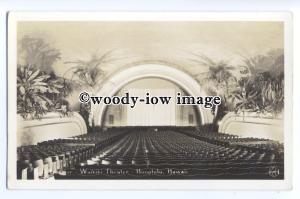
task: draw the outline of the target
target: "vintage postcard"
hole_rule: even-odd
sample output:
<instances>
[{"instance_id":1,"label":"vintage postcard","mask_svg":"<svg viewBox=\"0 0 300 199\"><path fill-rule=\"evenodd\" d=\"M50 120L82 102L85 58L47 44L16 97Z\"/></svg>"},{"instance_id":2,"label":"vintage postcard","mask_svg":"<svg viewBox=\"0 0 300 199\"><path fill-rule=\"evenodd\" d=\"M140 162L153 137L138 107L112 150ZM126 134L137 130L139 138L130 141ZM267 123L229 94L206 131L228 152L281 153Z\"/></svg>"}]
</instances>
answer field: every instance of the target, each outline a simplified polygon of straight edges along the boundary
<instances>
[{"instance_id":1,"label":"vintage postcard","mask_svg":"<svg viewBox=\"0 0 300 199\"><path fill-rule=\"evenodd\" d=\"M291 188L292 176L292 40L292 18L290 13L237 13L155 12L9 12L8 18L8 187L12 189L263 189L286 190Z\"/></svg>"}]
</instances>

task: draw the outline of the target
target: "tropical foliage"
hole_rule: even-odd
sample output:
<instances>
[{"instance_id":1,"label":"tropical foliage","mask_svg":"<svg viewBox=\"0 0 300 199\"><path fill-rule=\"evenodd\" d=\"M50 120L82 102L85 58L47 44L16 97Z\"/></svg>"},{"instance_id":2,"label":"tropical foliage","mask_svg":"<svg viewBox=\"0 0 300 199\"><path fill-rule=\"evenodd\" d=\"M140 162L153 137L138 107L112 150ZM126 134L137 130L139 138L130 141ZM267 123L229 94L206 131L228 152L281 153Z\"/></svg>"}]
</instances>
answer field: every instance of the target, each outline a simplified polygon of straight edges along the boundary
<instances>
[{"instance_id":1,"label":"tropical foliage","mask_svg":"<svg viewBox=\"0 0 300 199\"><path fill-rule=\"evenodd\" d=\"M282 112L284 104L284 57L283 50L279 49L271 51L265 55L259 55L247 58L243 58L243 64L235 67L228 64L224 61L217 62L203 55L196 55L197 59L192 60L202 67L207 67L207 72L199 74L196 77L200 83L206 90L210 94L218 95L222 97L222 112L218 112L215 108L215 121L221 119L226 112L231 111L238 113L255 112L259 115L267 113L271 114L275 117Z\"/></svg>"},{"instance_id":2,"label":"tropical foliage","mask_svg":"<svg viewBox=\"0 0 300 199\"><path fill-rule=\"evenodd\" d=\"M223 116L230 106L229 100L231 96L231 92L236 83L236 78L232 72L235 68L224 61L217 62L204 55L194 54L198 59L191 59L202 67L204 66L208 68L207 72L198 74L196 75L196 79L201 83L199 84L204 85L206 90L209 95L219 95L222 99L222 103L220 108L224 111L221 112L218 111L218 107L215 107L214 110L215 119L217 120Z\"/></svg>"},{"instance_id":3,"label":"tropical foliage","mask_svg":"<svg viewBox=\"0 0 300 199\"><path fill-rule=\"evenodd\" d=\"M61 58L61 54L59 50L54 47L48 42L46 42L44 38L40 37L34 37L24 36L20 42L19 51L20 56L19 57L23 58L23 63L20 65L25 65L31 68L39 69L40 70L49 73L53 72L53 71L52 67L55 62Z\"/></svg>"},{"instance_id":4,"label":"tropical foliage","mask_svg":"<svg viewBox=\"0 0 300 199\"><path fill-rule=\"evenodd\" d=\"M53 66L61 57L61 52L44 39L25 36L18 44L17 91L17 112L25 118L30 117L34 119L43 117L41 116L50 111L60 112L63 117L69 115L70 107L69 103L66 99L74 90L83 89L93 94L101 88L102 82L106 76L104 68L105 64L118 60L111 55L113 51L109 51L100 55L96 53L86 60L80 59L63 63L71 65L67 71L60 78L54 73ZM215 122L219 121L228 111L233 111L238 114L248 112L255 112L259 114L269 113L276 117L281 113L284 107L284 54L282 49L276 49L264 55L258 55L250 57L243 57L240 66L233 65L226 61L217 61L201 54L194 54L193 62L197 64L201 69L206 68L206 72L201 72L194 77L196 78L209 95L217 95L222 97L222 104L212 110L215 116ZM90 104L81 104L78 108L80 113L88 124L93 125L89 121L93 115ZM72 77L65 78L65 75L70 72Z\"/></svg>"},{"instance_id":5,"label":"tropical foliage","mask_svg":"<svg viewBox=\"0 0 300 199\"><path fill-rule=\"evenodd\" d=\"M241 112L243 113L243 117L244 119L245 111L248 110L255 110L257 106L258 94L258 92L250 87L249 86L247 81L242 81L241 79L238 84L238 89L232 92L232 98L235 105L234 110L236 113Z\"/></svg>"},{"instance_id":6,"label":"tropical foliage","mask_svg":"<svg viewBox=\"0 0 300 199\"><path fill-rule=\"evenodd\" d=\"M63 99L66 96L63 96L64 80L61 78L56 76L52 67L55 62L60 59L60 52L49 44L44 39L25 36L20 42L19 53L23 60L18 60L17 73L17 112L24 118L39 119L46 113L50 111L57 111L62 113L62 115L67 115L68 109Z\"/></svg>"},{"instance_id":7,"label":"tropical foliage","mask_svg":"<svg viewBox=\"0 0 300 199\"><path fill-rule=\"evenodd\" d=\"M63 87L63 85L58 83L57 79L51 79L49 75L40 71L40 70L31 69L27 66L19 66L17 72L17 112L21 114L26 119L29 115L33 118L39 118L48 111L52 109L55 105L54 100L50 98L55 95L59 95L60 91Z\"/></svg>"},{"instance_id":8,"label":"tropical foliage","mask_svg":"<svg viewBox=\"0 0 300 199\"><path fill-rule=\"evenodd\" d=\"M93 90L94 89L101 84L98 84L100 79L102 78L103 79L105 74L103 69L102 67L106 64L115 60L115 59L112 58L112 50L107 52L100 55L97 53L92 54L92 55L89 59L85 60L79 60L64 62L67 64L71 64L72 66L70 69L71 73L72 71L72 76L71 81L75 84L77 84L82 87L87 87Z\"/></svg>"},{"instance_id":9,"label":"tropical foliage","mask_svg":"<svg viewBox=\"0 0 300 199\"><path fill-rule=\"evenodd\" d=\"M254 111L261 113L272 113L275 118L282 111L284 107L284 55L282 50L279 49L270 51L267 55L260 55L244 59L244 65L240 67L242 69L241 73L246 76L242 78L249 86L249 88L257 92L257 97L255 101L256 105Z\"/></svg>"},{"instance_id":10,"label":"tropical foliage","mask_svg":"<svg viewBox=\"0 0 300 199\"><path fill-rule=\"evenodd\" d=\"M103 69L106 63L110 63L116 60L112 55L112 51L108 51L102 54L94 53L88 60L78 60L65 62L66 64L70 64L71 68L65 73L71 72L72 74L69 80L74 88L80 88L91 93L95 93L98 89L99 90L102 84L100 81L105 79L105 73ZM79 111L86 123L93 127L92 113L91 104L80 104Z\"/></svg>"}]
</instances>

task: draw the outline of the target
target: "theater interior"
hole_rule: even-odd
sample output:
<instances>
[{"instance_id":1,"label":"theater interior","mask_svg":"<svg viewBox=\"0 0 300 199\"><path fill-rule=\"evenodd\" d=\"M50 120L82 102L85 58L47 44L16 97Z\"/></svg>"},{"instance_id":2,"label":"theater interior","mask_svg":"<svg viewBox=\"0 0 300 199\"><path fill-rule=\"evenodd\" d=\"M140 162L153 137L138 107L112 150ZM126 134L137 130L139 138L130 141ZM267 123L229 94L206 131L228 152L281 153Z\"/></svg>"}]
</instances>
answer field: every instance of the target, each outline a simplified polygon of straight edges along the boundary
<instances>
[{"instance_id":1,"label":"theater interior","mask_svg":"<svg viewBox=\"0 0 300 199\"><path fill-rule=\"evenodd\" d=\"M107 106L99 125L87 128L87 132L79 135L72 135L65 137L58 136L51 139L45 138L36 143L19 145L17 149L17 178L23 180L100 179L284 179L284 148L282 142L265 137L245 136L219 132L218 126L210 124L203 124L203 115L196 106L179 106L171 103L167 105L150 105L138 104L133 108L120 105L116 106ZM157 96L163 95L175 96L177 92L186 93L181 87L173 82L157 78L147 78L133 81L120 89L117 94L122 95L125 91L135 96L142 96L146 91Z\"/></svg>"}]
</instances>

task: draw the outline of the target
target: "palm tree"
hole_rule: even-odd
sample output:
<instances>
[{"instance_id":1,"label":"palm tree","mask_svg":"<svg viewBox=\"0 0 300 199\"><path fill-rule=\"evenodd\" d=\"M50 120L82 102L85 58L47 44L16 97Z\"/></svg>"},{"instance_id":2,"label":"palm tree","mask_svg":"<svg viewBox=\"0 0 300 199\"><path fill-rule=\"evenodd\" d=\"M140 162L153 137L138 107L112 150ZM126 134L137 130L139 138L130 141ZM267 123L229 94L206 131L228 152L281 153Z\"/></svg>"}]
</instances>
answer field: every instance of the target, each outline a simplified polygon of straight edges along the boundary
<instances>
[{"instance_id":1,"label":"palm tree","mask_svg":"<svg viewBox=\"0 0 300 199\"><path fill-rule=\"evenodd\" d=\"M272 50L266 55L259 55L248 58L243 58L244 65L240 66L241 70L240 72L245 75L247 80L257 91L260 97L257 101L259 109L265 111L272 112L275 118L279 112L282 111L284 102L284 54L282 49L275 49L277 50Z\"/></svg>"},{"instance_id":2,"label":"palm tree","mask_svg":"<svg viewBox=\"0 0 300 199\"><path fill-rule=\"evenodd\" d=\"M50 43L45 41L46 40L40 37L36 37L24 36L21 41L20 44L20 57L24 56L23 57L25 62L23 65L27 65L29 68L33 67L40 70L48 73L48 74L52 72L53 71L52 66L55 62L61 58L61 54L59 50L53 47Z\"/></svg>"},{"instance_id":3,"label":"palm tree","mask_svg":"<svg viewBox=\"0 0 300 199\"><path fill-rule=\"evenodd\" d=\"M240 80L238 89L233 92L232 95L235 105L235 112L237 113L240 111L242 111L243 115L243 121L245 117L245 111L248 110L252 110L256 109L257 105L256 102L258 93L254 90L251 90L251 87L247 86L244 81L241 81Z\"/></svg>"},{"instance_id":4,"label":"palm tree","mask_svg":"<svg viewBox=\"0 0 300 199\"><path fill-rule=\"evenodd\" d=\"M53 109L57 110L58 100L62 100L63 96L61 91L64 86L62 83L62 79L56 76L52 68L53 64L61 58L61 53L42 37L38 37L24 36L19 43L18 60L18 80L17 84L18 90L18 111L25 119L29 114L33 114L33 118L40 118L44 113ZM24 62L21 62L22 58Z\"/></svg>"},{"instance_id":5,"label":"palm tree","mask_svg":"<svg viewBox=\"0 0 300 199\"><path fill-rule=\"evenodd\" d=\"M74 84L84 87L86 87L92 90L97 89L96 87L102 85L98 83L101 79L103 80L105 73L102 67L106 64L110 63L118 59L113 58L112 55L113 51L112 50L106 52L101 55L95 53L87 60L83 60L69 61L64 63L74 65L66 71L64 75L69 72L72 72L72 75L70 79Z\"/></svg>"},{"instance_id":6,"label":"palm tree","mask_svg":"<svg viewBox=\"0 0 300 199\"><path fill-rule=\"evenodd\" d=\"M232 71L236 68L232 66L231 66L227 63L223 61L217 62L204 55L193 54L198 58L196 59L190 59L195 62L200 66L203 67L203 66L208 68L208 71L204 73L197 74L195 75L196 79L201 83L199 84L204 85L204 86L209 93L213 95L217 95L221 96L224 100L225 105L228 105L227 101L230 96L230 91L232 87L236 82L236 79L232 73ZM218 107L215 107L214 113L216 119L218 112Z\"/></svg>"},{"instance_id":7,"label":"palm tree","mask_svg":"<svg viewBox=\"0 0 300 199\"><path fill-rule=\"evenodd\" d=\"M66 62L64 63L73 65L70 69L65 72L65 74L72 71L72 75L70 79L74 86L81 87L91 94L95 93L100 88L102 84L98 81L105 79L105 73L103 69L102 68L105 64L110 63L113 61L117 60L112 57L112 52L114 51L108 51L108 52L101 54L103 55L98 55L97 53L93 54L90 59L86 60L79 60ZM80 110L82 110L82 116L85 118L92 118L93 116L92 110L90 104L81 104ZM93 126L93 121L92 119L92 124L89 125ZM84 106L86 107L81 107Z\"/></svg>"}]
</instances>

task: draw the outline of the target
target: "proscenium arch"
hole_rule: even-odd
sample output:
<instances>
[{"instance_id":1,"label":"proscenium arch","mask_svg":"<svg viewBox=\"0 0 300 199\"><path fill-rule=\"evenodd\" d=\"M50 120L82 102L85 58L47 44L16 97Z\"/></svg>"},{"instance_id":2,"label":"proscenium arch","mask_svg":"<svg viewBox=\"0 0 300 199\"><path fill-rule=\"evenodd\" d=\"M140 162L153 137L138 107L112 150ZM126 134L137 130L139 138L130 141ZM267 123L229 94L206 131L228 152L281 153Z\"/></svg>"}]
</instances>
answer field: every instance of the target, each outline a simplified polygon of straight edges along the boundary
<instances>
[{"instance_id":1,"label":"proscenium arch","mask_svg":"<svg viewBox=\"0 0 300 199\"><path fill-rule=\"evenodd\" d=\"M139 79L148 78L159 78L167 80L172 82L180 87L187 93L192 96L207 96L205 92L201 88L201 87L196 80L186 73L176 68L164 65L158 64L142 64L140 65L132 66L121 71L112 76L105 82L100 90L96 94L96 96L105 96L111 97L116 94L119 90L129 83ZM92 106L93 110L94 124L101 127L107 105L100 103L102 104ZM202 106L196 106L199 113L200 113L201 125L211 124L213 121L213 115L211 109L207 109Z\"/></svg>"}]
</instances>

